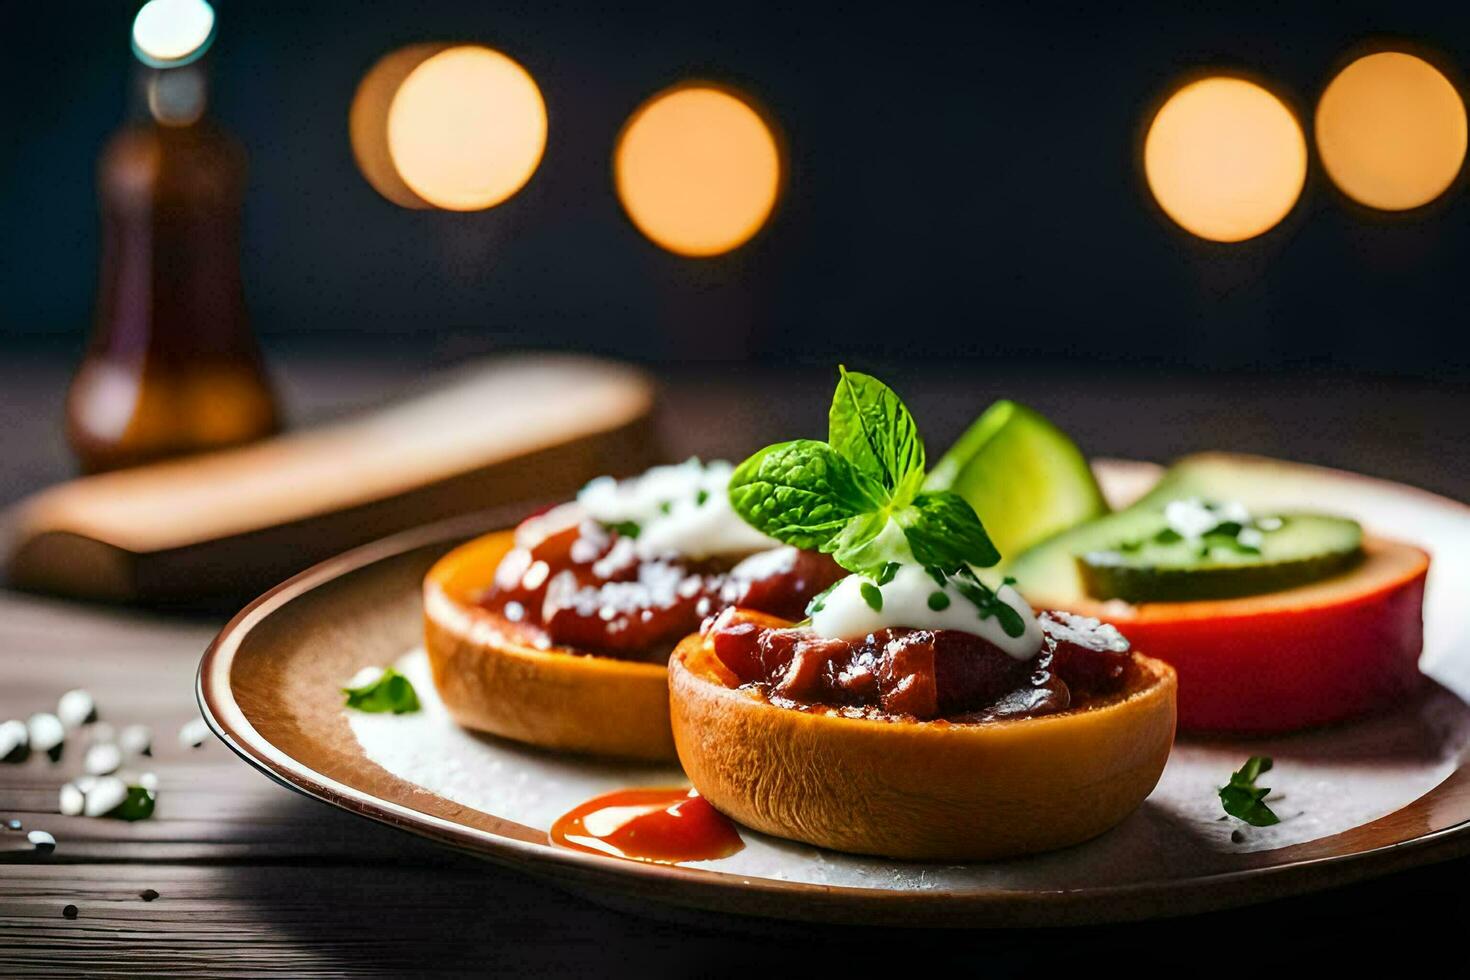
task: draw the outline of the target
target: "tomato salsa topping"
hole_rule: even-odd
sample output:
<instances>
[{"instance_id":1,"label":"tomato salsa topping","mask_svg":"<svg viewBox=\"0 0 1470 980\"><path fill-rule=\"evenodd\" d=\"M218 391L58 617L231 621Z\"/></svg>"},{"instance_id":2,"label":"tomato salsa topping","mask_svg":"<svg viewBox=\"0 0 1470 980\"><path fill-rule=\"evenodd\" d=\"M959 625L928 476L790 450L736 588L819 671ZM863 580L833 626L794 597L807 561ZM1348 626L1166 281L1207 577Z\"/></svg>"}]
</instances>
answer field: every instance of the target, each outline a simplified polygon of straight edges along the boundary
<instances>
[{"instance_id":1,"label":"tomato salsa topping","mask_svg":"<svg viewBox=\"0 0 1470 980\"><path fill-rule=\"evenodd\" d=\"M1112 627L1090 618L1054 612L1040 614L1043 647L1035 657L1021 661L974 633L945 629L882 628L854 640L828 638L743 609L728 609L704 627L716 658L734 675L740 686L756 690L777 706L801 709L829 707L857 716L972 722L1044 715L1084 706L1089 698L1112 695L1126 686L1132 663L1128 642Z\"/></svg>"},{"instance_id":2,"label":"tomato salsa topping","mask_svg":"<svg viewBox=\"0 0 1470 980\"><path fill-rule=\"evenodd\" d=\"M621 658L663 662L679 639L697 630L706 617L735 604L789 618L800 617L809 599L839 579L844 571L826 556L778 546L743 556L717 555L696 560L672 553L657 557L640 557L635 536L591 520L578 504L568 504L524 521L517 530L515 545L502 560L480 604L499 615L521 639L543 648L554 646Z\"/></svg>"}]
</instances>

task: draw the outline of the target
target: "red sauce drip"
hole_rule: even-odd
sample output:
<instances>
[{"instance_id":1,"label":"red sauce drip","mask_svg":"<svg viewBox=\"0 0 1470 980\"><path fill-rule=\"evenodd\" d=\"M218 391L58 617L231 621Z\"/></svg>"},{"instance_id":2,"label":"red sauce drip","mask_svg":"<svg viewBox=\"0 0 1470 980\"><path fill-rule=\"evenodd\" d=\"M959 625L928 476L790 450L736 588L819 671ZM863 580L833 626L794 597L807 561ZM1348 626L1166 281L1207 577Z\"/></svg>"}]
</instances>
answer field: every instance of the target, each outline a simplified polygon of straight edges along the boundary
<instances>
[{"instance_id":1,"label":"red sauce drip","mask_svg":"<svg viewBox=\"0 0 1470 980\"><path fill-rule=\"evenodd\" d=\"M573 849L640 861L669 864L718 859L738 852L745 846L734 824L691 788L631 789L605 794L581 804L556 820L550 831L550 842Z\"/></svg>"}]
</instances>

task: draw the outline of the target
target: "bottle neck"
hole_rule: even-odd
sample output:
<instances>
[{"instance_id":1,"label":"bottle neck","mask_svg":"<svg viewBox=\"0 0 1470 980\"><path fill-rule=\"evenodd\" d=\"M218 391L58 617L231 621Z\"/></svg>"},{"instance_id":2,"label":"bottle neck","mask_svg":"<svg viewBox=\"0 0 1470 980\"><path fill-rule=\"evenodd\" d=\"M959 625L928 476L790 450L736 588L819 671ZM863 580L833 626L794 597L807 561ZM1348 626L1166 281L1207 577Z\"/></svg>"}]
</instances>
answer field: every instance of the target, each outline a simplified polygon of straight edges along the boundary
<instances>
[{"instance_id":1,"label":"bottle neck","mask_svg":"<svg viewBox=\"0 0 1470 980\"><path fill-rule=\"evenodd\" d=\"M150 121L164 127L183 128L192 126L204 118L208 105L210 78L207 60L203 59L184 66L160 69L138 64L134 67L129 115L134 122Z\"/></svg>"}]
</instances>

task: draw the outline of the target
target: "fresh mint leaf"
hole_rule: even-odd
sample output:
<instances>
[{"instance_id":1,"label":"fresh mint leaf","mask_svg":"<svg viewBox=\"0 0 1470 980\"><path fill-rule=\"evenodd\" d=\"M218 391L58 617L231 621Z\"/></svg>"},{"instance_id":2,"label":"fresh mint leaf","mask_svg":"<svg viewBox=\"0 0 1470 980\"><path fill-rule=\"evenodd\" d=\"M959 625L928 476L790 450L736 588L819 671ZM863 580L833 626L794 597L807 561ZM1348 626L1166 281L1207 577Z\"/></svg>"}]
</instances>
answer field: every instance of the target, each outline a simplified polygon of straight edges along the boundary
<instances>
[{"instance_id":1,"label":"fresh mint leaf","mask_svg":"<svg viewBox=\"0 0 1470 980\"><path fill-rule=\"evenodd\" d=\"M838 564L851 571L875 574L894 557L893 540L883 534L889 523L889 515L885 509L853 517L835 537L828 550Z\"/></svg>"},{"instance_id":2,"label":"fresh mint leaf","mask_svg":"<svg viewBox=\"0 0 1470 980\"><path fill-rule=\"evenodd\" d=\"M419 711L420 705L415 691L409 679L389 666L376 680L358 687L341 689L346 696L346 706L368 713L379 713L390 712L400 714Z\"/></svg>"},{"instance_id":3,"label":"fresh mint leaf","mask_svg":"<svg viewBox=\"0 0 1470 980\"><path fill-rule=\"evenodd\" d=\"M840 377L829 412L829 444L853 465L860 474L876 481L896 506L907 505L922 484L925 468L925 452L915 421L901 400L887 385L873 377L839 367Z\"/></svg>"},{"instance_id":4,"label":"fresh mint leaf","mask_svg":"<svg viewBox=\"0 0 1470 980\"><path fill-rule=\"evenodd\" d=\"M859 483L848 460L830 446L814 440L797 440L767 447L743 462L731 476L728 494L733 508L746 522L766 534L798 548L831 552L837 548L833 541L853 519L879 511L882 503L872 498Z\"/></svg>"},{"instance_id":5,"label":"fresh mint leaf","mask_svg":"<svg viewBox=\"0 0 1470 980\"><path fill-rule=\"evenodd\" d=\"M1000 557L978 517L970 504L957 494L949 491L919 493L911 506L893 515L902 529L915 559L924 566L935 567L950 574L967 565L988 567L997 563Z\"/></svg>"},{"instance_id":6,"label":"fresh mint leaf","mask_svg":"<svg viewBox=\"0 0 1470 980\"><path fill-rule=\"evenodd\" d=\"M847 570L876 577L889 563L914 559L941 577L967 565L990 566L1000 557L970 505L960 496L946 491L920 493L925 474L924 448L913 419L896 394L876 378L843 369L829 413L829 442L797 440L768 447L746 460L733 472L728 491L732 507L746 522L767 535L799 548L827 552Z\"/></svg>"},{"instance_id":7,"label":"fresh mint leaf","mask_svg":"<svg viewBox=\"0 0 1470 980\"><path fill-rule=\"evenodd\" d=\"M1279 823L1279 818L1263 800L1270 792L1270 787L1256 787L1256 780L1263 774L1271 769L1273 764L1271 757L1251 756L1240 769L1231 775L1229 783L1218 791L1225 812L1253 826L1267 826Z\"/></svg>"}]
</instances>

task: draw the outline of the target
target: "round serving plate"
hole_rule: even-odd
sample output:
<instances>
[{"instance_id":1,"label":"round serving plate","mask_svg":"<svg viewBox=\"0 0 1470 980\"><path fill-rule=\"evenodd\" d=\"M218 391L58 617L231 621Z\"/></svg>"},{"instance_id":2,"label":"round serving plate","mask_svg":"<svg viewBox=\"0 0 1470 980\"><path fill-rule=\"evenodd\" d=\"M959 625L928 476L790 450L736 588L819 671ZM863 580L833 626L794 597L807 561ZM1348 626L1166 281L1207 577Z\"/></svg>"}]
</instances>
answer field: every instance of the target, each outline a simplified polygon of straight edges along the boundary
<instances>
[{"instance_id":1,"label":"round serving plate","mask_svg":"<svg viewBox=\"0 0 1470 980\"><path fill-rule=\"evenodd\" d=\"M435 696L422 660L420 584L429 566L454 545L517 517L506 511L459 519L394 536L322 563L261 596L233 619L204 655L198 678L199 703L211 728L242 758L284 785L335 806L624 906L660 903L691 909L796 920L938 926L1017 926L1095 923L1189 914L1313 891L1470 853L1470 772L1461 764L1470 735L1470 611L1458 599L1470 586L1470 508L1420 490L1339 471L1303 466L1302 502L1354 515L1371 531L1419 544L1435 554L1426 599L1425 670L1433 679L1421 696L1385 715L1342 726L1271 739L1182 739L1155 794L1122 825L1092 842L1051 854L990 864L921 864L841 855L744 832L746 852L717 862L675 866L635 862L552 846L546 833L554 815L599 792L625 785L670 784L679 770L559 756L455 728ZM1280 827L1258 830L1224 819L1212 791L1251 754L1273 755L1273 806L1283 817ZM417 678L423 711L402 717L345 711L339 689L360 667L390 663ZM1100 460L1096 468L1110 499L1127 500L1151 483L1159 470L1149 464Z\"/></svg>"}]
</instances>

